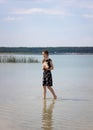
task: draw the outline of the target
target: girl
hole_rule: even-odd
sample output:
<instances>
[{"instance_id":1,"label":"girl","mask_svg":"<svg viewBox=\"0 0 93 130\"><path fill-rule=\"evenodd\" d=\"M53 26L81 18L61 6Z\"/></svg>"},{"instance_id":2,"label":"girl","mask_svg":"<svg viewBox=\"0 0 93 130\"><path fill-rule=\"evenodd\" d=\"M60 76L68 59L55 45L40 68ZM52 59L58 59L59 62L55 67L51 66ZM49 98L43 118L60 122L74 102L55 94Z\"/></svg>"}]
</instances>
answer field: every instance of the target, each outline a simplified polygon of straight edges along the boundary
<instances>
[{"instance_id":1,"label":"girl","mask_svg":"<svg viewBox=\"0 0 93 130\"><path fill-rule=\"evenodd\" d=\"M56 98L57 100L57 97L52 87L53 85L52 77L51 70L53 70L54 69L52 61L49 57L49 52L46 50L42 52L42 54L44 58L42 62L43 74L43 85L44 95L44 99L46 99L46 88L48 88L52 94L55 100Z\"/></svg>"}]
</instances>

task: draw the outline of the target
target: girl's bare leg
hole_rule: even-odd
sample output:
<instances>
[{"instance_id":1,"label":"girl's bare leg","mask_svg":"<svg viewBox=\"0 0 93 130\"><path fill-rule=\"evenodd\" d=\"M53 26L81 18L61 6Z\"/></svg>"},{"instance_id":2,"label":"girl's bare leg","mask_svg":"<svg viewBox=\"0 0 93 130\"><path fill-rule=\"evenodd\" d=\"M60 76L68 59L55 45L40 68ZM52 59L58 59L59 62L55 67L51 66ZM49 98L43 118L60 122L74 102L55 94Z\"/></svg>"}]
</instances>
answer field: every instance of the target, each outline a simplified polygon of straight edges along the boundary
<instances>
[{"instance_id":1,"label":"girl's bare leg","mask_svg":"<svg viewBox=\"0 0 93 130\"><path fill-rule=\"evenodd\" d=\"M43 86L43 98L46 99L46 86Z\"/></svg>"},{"instance_id":2,"label":"girl's bare leg","mask_svg":"<svg viewBox=\"0 0 93 130\"><path fill-rule=\"evenodd\" d=\"M49 89L52 94L55 100L56 98L57 100L57 97L53 89L53 88L48 86L47 88Z\"/></svg>"}]
</instances>

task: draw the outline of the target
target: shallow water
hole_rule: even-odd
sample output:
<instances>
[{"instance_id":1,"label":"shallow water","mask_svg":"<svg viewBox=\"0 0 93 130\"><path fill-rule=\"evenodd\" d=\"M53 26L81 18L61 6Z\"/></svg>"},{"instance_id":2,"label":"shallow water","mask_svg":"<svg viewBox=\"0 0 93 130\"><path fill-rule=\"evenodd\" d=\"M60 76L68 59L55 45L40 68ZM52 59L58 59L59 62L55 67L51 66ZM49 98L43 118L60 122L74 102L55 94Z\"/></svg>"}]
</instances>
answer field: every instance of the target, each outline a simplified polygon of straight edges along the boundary
<instances>
[{"instance_id":1,"label":"shallow water","mask_svg":"<svg viewBox=\"0 0 93 130\"><path fill-rule=\"evenodd\" d=\"M42 74L41 65L40 63L36 64L9 64L11 63L0 64L0 130L71 130L93 130L93 55L52 55L51 58L52 58L54 63L55 69L52 73L53 73L54 84L54 88L57 94L58 98L56 101L53 100L50 93L47 90L47 97L46 101L42 100L42 86L41 88ZM42 56L38 55L40 56L35 55L34 57L38 58L41 62Z\"/></svg>"}]
</instances>

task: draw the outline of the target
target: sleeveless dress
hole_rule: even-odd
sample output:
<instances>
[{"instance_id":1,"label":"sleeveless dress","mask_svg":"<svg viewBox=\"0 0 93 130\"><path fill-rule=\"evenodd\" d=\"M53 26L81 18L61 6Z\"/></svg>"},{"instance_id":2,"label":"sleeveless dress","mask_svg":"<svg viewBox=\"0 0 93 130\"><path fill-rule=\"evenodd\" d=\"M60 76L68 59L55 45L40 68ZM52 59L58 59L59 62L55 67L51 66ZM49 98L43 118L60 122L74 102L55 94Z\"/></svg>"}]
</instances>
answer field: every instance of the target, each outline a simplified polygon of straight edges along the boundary
<instances>
[{"instance_id":1,"label":"sleeveless dress","mask_svg":"<svg viewBox=\"0 0 93 130\"><path fill-rule=\"evenodd\" d=\"M49 86L49 87L53 86L52 74L50 70L44 70L43 73L43 81L42 85L45 86ZM53 61L50 59L46 59L48 60L44 60L48 65L50 69L51 67L51 63L49 63Z\"/></svg>"}]
</instances>

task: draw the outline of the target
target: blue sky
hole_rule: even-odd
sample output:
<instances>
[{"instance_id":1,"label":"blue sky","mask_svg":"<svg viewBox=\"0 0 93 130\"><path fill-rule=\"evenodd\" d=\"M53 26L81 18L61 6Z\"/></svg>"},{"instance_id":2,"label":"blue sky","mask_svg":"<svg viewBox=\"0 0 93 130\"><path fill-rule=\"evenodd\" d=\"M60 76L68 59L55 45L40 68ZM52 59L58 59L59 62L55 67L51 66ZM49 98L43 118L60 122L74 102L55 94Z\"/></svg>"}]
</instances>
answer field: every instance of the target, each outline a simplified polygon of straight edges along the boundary
<instances>
[{"instance_id":1,"label":"blue sky","mask_svg":"<svg viewBox=\"0 0 93 130\"><path fill-rule=\"evenodd\" d=\"M15 47L24 46L28 47L41 46L39 47L46 46L93 46L93 0L0 0L0 46L6 46Z\"/></svg>"}]
</instances>

